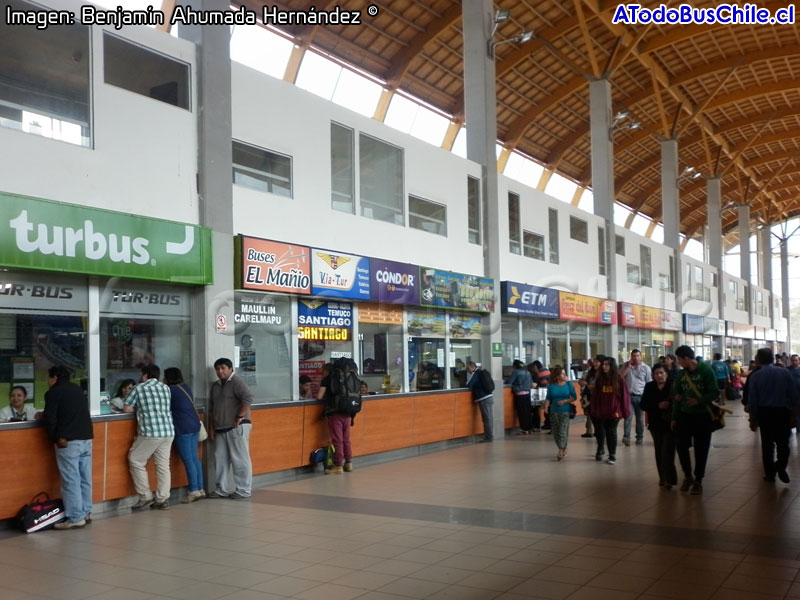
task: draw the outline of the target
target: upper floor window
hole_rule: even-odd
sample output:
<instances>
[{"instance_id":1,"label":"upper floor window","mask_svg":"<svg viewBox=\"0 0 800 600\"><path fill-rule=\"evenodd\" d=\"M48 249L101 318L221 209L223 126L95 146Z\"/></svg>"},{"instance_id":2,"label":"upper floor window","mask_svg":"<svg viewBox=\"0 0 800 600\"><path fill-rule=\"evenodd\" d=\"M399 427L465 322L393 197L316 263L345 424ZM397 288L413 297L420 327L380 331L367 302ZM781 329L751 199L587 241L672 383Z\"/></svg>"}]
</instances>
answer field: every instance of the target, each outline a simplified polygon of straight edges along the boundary
<instances>
[{"instance_id":1,"label":"upper floor window","mask_svg":"<svg viewBox=\"0 0 800 600\"><path fill-rule=\"evenodd\" d=\"M15 25L5 24L0 35L0 126L87 147L91 147L90 28L84 25L53 25L40 30L34 25ZM19 0L4 3L13 11L43 11L41 7Z\"/></svg>"},{"instance_id":2,"label":"upper floor window","mask_svg":"<svg viewBox=\"0 0 800 600\"><path fill-rule=\"evenodd\" d=\"M233 183L261 191L289 197L293 196L292 183L292 158L288 156L239 142L233 141L232 161L233 165Z\"/></svg>"},{"instance_id":3,"label":"upper floor window","mask_svg":"<svg viewBox=\"0 0 800 600\"><path fill-rule=\"evenodd\" d=\"M558 222L558 210L551 208L548 210L549 228L548 232L549 242L549 262L553 264L559 264L559 245Z\"/></svg>"},{"instance_id":4,"label":"upper floor window","mask_svg":"<svg viewBox=\"0 0 800 600\"><path fill-rule=\"evenodd\" d=\"M402 149L362 133L359 133L359 169L361 214L366 217L400 225L405 225L404 200L404 158Z\"/></svg>"},{"instance_id":5,"label":"upper floor window","mask_svg":"<svg viewBox=\"0 0 800 600\"><path fill-rule=\"evenodd\" d=\"M518 194L512 192L508 192L509 235L509 249L511 253L517 254L521 254L521 240L520 202L520 198Z\"/></svg>"},{"instance_id":6,"label":"upper floor window","mask_svg":"<svg viewBox=\"0 0 800 600\"><path fill-rule=\"evenodd\" d=\"M429 201L409 194L409 226L418 229L443 236L447 236L447 207L441 204Z\"/></svg>"},{"instance_id":7,"label":"upper floor window","mask_svg":"<svg viewBox=\"0 0 800 600\"><path fill-rule=\"evenodd\" d=\"M525 257L533 258L539 260L545 260L544 240L544 236L539 234L527 231L523 231L523 249Z\"/></svg>"},{"instance_id":8,"label":"upper floor window","mask_svg":"<svg viewBox=\"0 0 800 600\"><path fill-rule=\"evenodd\" d=\"M652 287L652 270L651 249L647 246L642 244L640 247L640 258L641 280L641 285L648 287Z\"/></svg>"},{"instance_id":9,"label":"upper floor window","mask_svg":"<svg viewBox=\"0 0 800 600\"><path fill-rule=\"evenodd\" d=\"M598 227L598 275L606 275L606 253L605 248L606 244L605 235L605 229L602 227Z\"/></svg>"},{"instance_id":10,"label":"upper floor window","mask_svg":"<svg viewBox=\"0 0 800 600\"><path fill-rule=\"evenodd\" d=\"M640 266L632 263L627 263L627 282L634 284L640 284Z\"/></svg>"},{"instance_id":11,"label":"upper floor window","mask_svg":"<svg viewBox=\"0 0 800 600\"><path fill-rule=\"evenodd\" d=\"M588 224L586 221L570 215L570 237L575 240L588 244Z\"/></svg>"},{"instance_id":12,"label":"upper floor window","mask_svg":"<svg viewBox=\"0 0 800 600\"><path fill-rule=\"evenodd\" d=\"M105 83L185 109L190 109L190 68L188 64L138 45L108 33L104 33L104 77Z\"/></svg>"},{"instance_id":13,"label":"upper floor window","mask_svg":"<svg viewBox=\"0 0 800 600\"><path fill-rule=\"evenodd\" d=\"M615 233L616 254L621 256L625 256L625 240L624 236Z\"/></svg>"},{"instance_id":14,"label":"upper floor window","mask_svg":"<svg viewBox=\"0 0 800 600\"><path fill-rule=\"evenodd\" d=\"M354 173L354 133L352 129L335 123L331 123L331 201L333 209L353 214L355 210Z\"/></svg>"},{"instance_id":15,"label":"upper floor window","mask_svg":"<svg viewBox=\"0 0 800 600\"><path fill-rule=\"evenodd\" d=\"M468 200L467 204L468 218L468 239L469 243L478 244L482 244L481 227L481 180L475 177L467 176L467 186Z\"/></svg>"}]
</instances>

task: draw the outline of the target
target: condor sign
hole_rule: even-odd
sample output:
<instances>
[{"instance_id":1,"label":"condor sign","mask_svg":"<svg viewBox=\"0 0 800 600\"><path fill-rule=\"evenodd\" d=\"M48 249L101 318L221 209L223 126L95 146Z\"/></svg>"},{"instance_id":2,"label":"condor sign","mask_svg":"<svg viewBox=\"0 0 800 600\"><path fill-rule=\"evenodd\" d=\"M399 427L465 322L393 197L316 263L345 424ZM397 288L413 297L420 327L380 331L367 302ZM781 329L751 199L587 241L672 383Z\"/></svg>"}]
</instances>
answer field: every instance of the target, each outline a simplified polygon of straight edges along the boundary
<instances>
[{"instance_id":1,"label":"condor sign","mask_svg":"<svg viewBox=\"0 0 800 600\"><path fill-rule=\"evenodd\" d=\"M212 282L211 257L211 232L206 228L167 221L25 197L0 193L0 265L6 267L113 276L184 283L207 284Z\"/></svg>"}]
</instances>

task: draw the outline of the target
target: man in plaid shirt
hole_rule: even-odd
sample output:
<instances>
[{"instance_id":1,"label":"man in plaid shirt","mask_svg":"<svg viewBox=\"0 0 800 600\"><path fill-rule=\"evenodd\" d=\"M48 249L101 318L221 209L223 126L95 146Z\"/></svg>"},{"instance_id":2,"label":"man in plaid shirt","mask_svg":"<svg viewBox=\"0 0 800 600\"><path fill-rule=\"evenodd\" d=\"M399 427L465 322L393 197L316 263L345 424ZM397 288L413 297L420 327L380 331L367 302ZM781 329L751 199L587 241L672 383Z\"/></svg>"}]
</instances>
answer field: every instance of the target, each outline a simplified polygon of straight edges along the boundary
<instances>
[{"instance_id":1,"label":"man in plaid shirt","mask_svg":"<svg viewBox=\"0 0 800 600\"><path fill-rule=\"evenodd\" d=\"M169 509L169 499L171 484L171 479L169 463L170 451L174 436L174 428L170 406L171 402L171 392L168 386L159 381L160 371L158 366L151 364L141 368L140 384L133 388L125 399L124 412L136 412L138 426L137 435L129 451L129 458L130 471L139 500L131 508L136 511L149 507L164 510ZM145 465L151 456L154 457L157 479L157 487L154 502Z\"/></svg>"}]
</instances>

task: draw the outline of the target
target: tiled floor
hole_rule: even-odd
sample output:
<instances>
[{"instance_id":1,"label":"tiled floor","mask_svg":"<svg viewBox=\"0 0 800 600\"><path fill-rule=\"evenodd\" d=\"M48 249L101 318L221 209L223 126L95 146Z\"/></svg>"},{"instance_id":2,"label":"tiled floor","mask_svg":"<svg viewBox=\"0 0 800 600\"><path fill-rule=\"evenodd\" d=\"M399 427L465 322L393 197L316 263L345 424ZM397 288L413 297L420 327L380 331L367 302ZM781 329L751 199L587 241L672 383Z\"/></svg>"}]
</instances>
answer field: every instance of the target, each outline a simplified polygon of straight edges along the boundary
<instances>
[{"instance_id":1,"label":"tiled floor","mask_svg":"<svg viewBox=\"0 0 800 600\"><path fill-rule=\"evenodd\" d=\"M738 408L726 429L714 435L704 495L694 496L658 488L649 438L643 446L621 447L616 465L594 462L594 440L581 439L582 423L573 423L567 460L558 463L551 436L543 434L454 449L359 469L343 475L319 476L257 490L250 501L208 500L157 511L99 519L83 530L7 536L0 541L1 600L50 598L60 600L138 600L147 598L253 600L409 600L522 600L535 599L604 600L707 599L720 600L800 598L800 502L800 472L795 455L790 470L793 484L766 484L760 471L760 446Z\"/></svg>"}]
</instances>

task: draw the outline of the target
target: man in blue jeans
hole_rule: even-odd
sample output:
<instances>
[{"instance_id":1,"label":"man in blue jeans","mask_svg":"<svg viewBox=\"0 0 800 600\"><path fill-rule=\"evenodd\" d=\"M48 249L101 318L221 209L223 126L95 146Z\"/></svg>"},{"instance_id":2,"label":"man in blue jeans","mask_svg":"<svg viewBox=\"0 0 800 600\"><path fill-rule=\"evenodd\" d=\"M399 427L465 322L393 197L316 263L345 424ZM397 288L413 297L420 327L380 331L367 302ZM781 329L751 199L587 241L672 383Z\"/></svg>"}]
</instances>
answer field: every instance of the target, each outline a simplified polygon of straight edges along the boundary
<instances>
[{"instance_id":1,"label":"man in blue jeans","mask_svg":"<svg viewBox=\"0 0 800 600\"><path fill-rule=\"evenodd\" d=\"M468 377L467 382L467 387L472 391L474 400L478 405L483 423L484 429L484 437L480 442L493 442L493 394L491 389L487 389L483 383L481 375L483 369L477 366L475 362L469 361L467 364Z\"/></svg>"},{"instance_id":2,"label":"man in blue jeans","mask_svg":"<svg viewBox=\"0 0 800 600\"><path fill-rule=\"evenodd\" d=\"M630 415L626 417L624 423L623 444L629 446L631 442L631 423L634 416L636 423L635 433L637 446L643 444L644 430L644 421L640 404L645 385L653 379L650 367L642 362L642 356L640 350L634 348L631 352L630 358L619 372L624 377L629 390L632 410Z\"/></svg>"},{"instance_id":3,"label":"man in blue jeans","mask_svg":"<svg viewBox=\"0 0 800 600\"><path fill-rule=\"evenodd\" d=\"M69 371L64 366L54 366L48 370L48 380L49 390L45 395L45 405L43 420L48 437L55 445L56 460L61 479L61 493L65 508L66 520L57 523L54 527L60 530L83 527L91 521L92 499L92 447L93 429L89 411L88 401L80 387L70 381Z\"/></svg>"}]
</instances>

